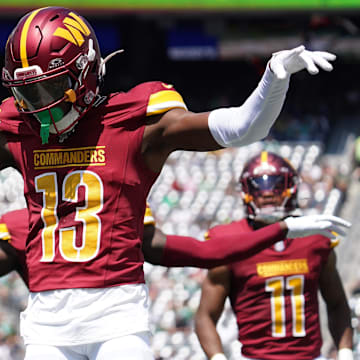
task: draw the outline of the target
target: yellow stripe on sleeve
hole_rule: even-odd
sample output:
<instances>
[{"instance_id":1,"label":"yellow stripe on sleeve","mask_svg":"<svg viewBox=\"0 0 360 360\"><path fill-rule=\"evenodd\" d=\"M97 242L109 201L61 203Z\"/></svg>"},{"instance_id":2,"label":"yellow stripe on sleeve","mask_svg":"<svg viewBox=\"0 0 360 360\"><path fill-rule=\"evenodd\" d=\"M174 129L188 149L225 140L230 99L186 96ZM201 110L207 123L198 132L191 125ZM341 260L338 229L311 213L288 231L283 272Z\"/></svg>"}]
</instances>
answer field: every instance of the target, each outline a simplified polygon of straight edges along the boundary
<instances>
[{"instance_id":1,"label":"yellow stripe on sleeve","mask_svg":"<svg viewBox=\"0 0 360 360\"><path fill-rule=\"evenodd\" d=\"M152 213L151 209L148 204L147 204L145 212L144 221L144 225L155 225L155 220Z\"/></svg>"},{"instance_id":2,"label":"yellow stripe on sleeve","mask_svg":"<svg viewBox=\"0 0 360 360\"><path fill-rule=\"evenodd\" d=\"M171 109L176 108L182 108L188 110L181 96L178 92L171 90L164 90L158 92L151 95L149 99L146 115L149 116L163 113Z\"/></svg>"},{"instance_id":3,"label":"yellow stripe on sleeve","mask_svg":"<svg viewBox=\"0 0 360 360\"><path fill-rule=\"evenodd\" d=\"M330 240L330 248L332 249L339 245L340 241L337 237L336 239Z\"/></svg>"},{"instance_id":4,"label":"yellow stripe on sleeve","mask_svg":"<svg viewBox=\"0 0 360 360\"><path fill-rule=\"evenodd\" d=\"M0 240L2 240L9 241L11 238L10 234L7 227L5 223L0 223Z\"/></svg>"},{"instance_id":5,"label":"yellow stripe on sleeve","mask_svg":"<svg viewBox=\"0 0 360 360\"><path fill-rule=\"evenodd\" d=\"M332 234L337 237L334 239L330 239L330 248L332 249L339 245L340 241L340 239L338 237L339 234L337 232L333 231L332 230Z\"/></svg>"}]
</instances>

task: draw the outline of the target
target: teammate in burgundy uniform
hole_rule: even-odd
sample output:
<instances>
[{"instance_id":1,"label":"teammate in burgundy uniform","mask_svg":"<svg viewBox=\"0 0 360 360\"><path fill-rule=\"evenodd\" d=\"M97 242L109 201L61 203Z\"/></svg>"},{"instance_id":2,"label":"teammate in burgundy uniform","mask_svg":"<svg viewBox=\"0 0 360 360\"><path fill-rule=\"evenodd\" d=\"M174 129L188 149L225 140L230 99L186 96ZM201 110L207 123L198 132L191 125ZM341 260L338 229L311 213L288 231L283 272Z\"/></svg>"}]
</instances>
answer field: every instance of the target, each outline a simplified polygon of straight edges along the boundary
<instances>
[{"instance_id":1,"label":"teammate in burgundy uniform","mask_svg":"<svg viewBox=\"0 0 360 360\"><path fill-rule=\"evenodd\" d=\"M146 198L170 152L178 149L205 151L248 144L266 136L282 108L291 74L306 68L312 75L318 73L319 67L330 72L335 55L325 52L311 52L300 46L294 49L281 51L273 55L258 86L241 107L217 109L203 114L188 111L180 94L170 85L159 82L142 83L126 93L120 92L101 97L99 90L105 71L105 63L111 56L102 60L97 39L89 23L75 12L59 7L47 7L32 11L23 17L10 35L6 45L2 82L14 95L0 106L0 128L1 134L0 167L14 166L23 174L25 185L24 190L29 211L29 234L26 243L26 255L30 291L28 305L21 317L21 333L27 346L25 359L118 359L124 353L127 359L153 359L149 349L148 296L144 281L141 245ZM258 235L263 245L274 243L287 231L313 232L331 230L338 223L349 226L339 218L316 218L311 221L295 219L270 226L272 236Z\"/></svg>"},{"instance_id":2,"label":"teammate in burgundy uniform","mask_svg":"<svg viewBox=\"0 0 360 360\"><path fill-rule=\"evenodd\" d=\"M229 297L238 324L238 338L242 345L242 359L285 360L304 360L321 359L320 351L322 344L319 319L318 288L327 306L329 329L339 351L338 360L352 360L352 333L350 311L340 278L335 265L336 261L333 249L335 243L320 235L303 237L301 241L285 238L274 245L244 260L210 270L203 284L201 300L196 316L196 332L203 348L208 357L213 360L226 360L220 338L215 327L224 307L225 298ZM293 167L276 154L264 152L249 161L245 167L240 179L243 199L246 205L248 217L242 220L214 227L208 233L209 239L232 233L247 233L283 218L291 213L296 207L297 174Z\"/></svg>"}]
</instances>

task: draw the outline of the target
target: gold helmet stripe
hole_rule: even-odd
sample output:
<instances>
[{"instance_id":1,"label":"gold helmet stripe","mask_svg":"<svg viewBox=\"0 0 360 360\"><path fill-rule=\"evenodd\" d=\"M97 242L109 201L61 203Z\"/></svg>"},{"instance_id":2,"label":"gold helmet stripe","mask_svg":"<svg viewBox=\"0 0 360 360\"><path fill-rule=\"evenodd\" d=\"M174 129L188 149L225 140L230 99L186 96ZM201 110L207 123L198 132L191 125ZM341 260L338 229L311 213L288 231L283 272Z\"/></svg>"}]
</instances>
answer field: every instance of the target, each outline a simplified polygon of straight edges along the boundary
<instances>
[{"instance_id":1,"label":"gold helmet stripe","mask_svg":"<svg viewBox=\"0 0 360 360\"><path fill-rule=\"evenodd\" d=\"M24 24L21 35L20 42L20 56L23 68L29 67L29 63L28 62L26 45L27 43L27 38L30 25L35 16L44 8L40 8L32 12L27 18Z\"/></svg>"},{"instance_id":2,"label":"gold helmet stripe","mask_svg":"<svg viewBox=\"0 0 360 360\"><path fill-rule=\"evenodd\" d=\"M268 161L268 152L266 151L262 151L261 154L261 163L267 163Z\"/></svg>"},{"instance_id":3,"label":"gold helmet stripe","mask_svg":"<svg viewBox=\"0 0 360 360\"><path fill-rule=\"evenodd\" d=\"M11 238L9 231L5 223L0 223L0 240L4 240L9 241Z\"/></svg>"}]
</instances>

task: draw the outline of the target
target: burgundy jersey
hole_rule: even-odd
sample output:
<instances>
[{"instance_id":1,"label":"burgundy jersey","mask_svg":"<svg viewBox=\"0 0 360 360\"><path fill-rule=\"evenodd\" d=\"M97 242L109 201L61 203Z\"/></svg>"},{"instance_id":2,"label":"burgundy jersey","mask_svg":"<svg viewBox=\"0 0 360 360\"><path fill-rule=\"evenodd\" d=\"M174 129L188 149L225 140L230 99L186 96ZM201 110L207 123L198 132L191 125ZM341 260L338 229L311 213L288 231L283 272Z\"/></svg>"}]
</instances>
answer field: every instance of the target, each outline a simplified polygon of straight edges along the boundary
<instances>
[{"instance_id":1,"label":"burgundy jersey","mask_svg":"<svg viewBox=\"0 0 360 360\"><path fill-rule=\"evenodd\" d=\"M3 241L7 241L15 251L15 253L9 255L13 255L17 256L18 261L18 265L17 269L16 269L27 285L28 285L28 279L26 263L25 258L25 245L28 232L28 213L27 209L21 209L12 211L11 211L3 215L0 219L0 239ZM3 249L7 252L6 248Z\"/></svg>"},{"instance_id":2,"label":"burgundy jersey","mask_svg":"<svg viewBox=\"0 0 360 360\"><path fill-rule=\"evenodd\" d=\"M294 359L298 360L313 359L320 355L322 343L320 330L318 300L318 290L320 273L328 258L331 248L331 240L319 235L294 240L290 239L284 239L282 251L275 250L275 245L244 260L229 265L231 279L229 299L237 320L239 340L242 344L242 352L245 357L269 360L284 360ZM226 225L220 225L213 228L209 231L209 237L227 233L239 233L253 231L246 219Z\"/></svg>"},{"instance_id":3,"label":"burgundy jersey","mask_svg":"<svg viewBox=\"0 0 360 360\"><path fill-rule=\"evenodd\" d=\"M158 175L147 168L141 156L141 145L147 116L160 114L172 108L186 108L181 96L169 85L158 82L142 83L126 93L117 93L97 100L96 104L78 123L73 134L60 143L56 135L51 135L47 145L42 145L39 133L40 124L33 116L23 120L24 115L17 112L12 98L3 103L0 110L0 128L6 136L9 148L17 163L24 178L24 191L29 211L29 234L26 245L26 256L29 273L29 287L31 291L44 291L53 289L107 287L144 282L143 259L141 248L144 215L147 195Z\"/></svg>"}]
</instances>

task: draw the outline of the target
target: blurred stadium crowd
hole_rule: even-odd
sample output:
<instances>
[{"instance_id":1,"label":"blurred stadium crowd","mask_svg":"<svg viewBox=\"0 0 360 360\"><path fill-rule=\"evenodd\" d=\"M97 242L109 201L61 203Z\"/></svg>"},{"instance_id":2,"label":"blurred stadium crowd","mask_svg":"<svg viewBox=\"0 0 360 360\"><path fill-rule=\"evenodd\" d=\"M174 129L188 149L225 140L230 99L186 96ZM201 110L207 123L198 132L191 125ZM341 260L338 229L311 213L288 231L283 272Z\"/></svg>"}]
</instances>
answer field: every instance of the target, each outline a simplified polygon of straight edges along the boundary
<instances>
[{"instance_id":1,"label":"blurred stadium crowd","mask_svg":"<svg viewBox=\"0 0 360 360\"><path fill-rule=\"evenodd\" d=\"M245 214L238 190L238 178L247 159L263 149L275 152L289 159L302 176L299 192L299 204L304 213L323 213L340 215L356 224L356 204L360 204L359 169L353 155L354 140L360 133L360 116L359 58L352 55L339 60L331 76L321 74L316 78L304 79L303 74L298 74L292 79L293 83L283 111L272 132L266 141L234 150L225 150L209 153L176 152L172 154L150 194L149 202L159 227L166 233L193 236L201 240L209 226L242 218ZM202 60L194 61L172 61L163 57L167 50L158 28L153 28L150 17L139 26L139 22L130 23L131 19L123 21L123 28L127 26L131 37L122 39L124 47L129 49L130 57L110 62L108 72L112 74L106 87L108 91L128 88L141 81L158 79L174 83L191 110L200 111L205 108L241 103L255 86L266 60L255 56L223 62ZM152 346L158 360L206 360L193 329L193 317L200 299L200 285L207 271L193 268L176 268L170 269L145 263L145 273L150 293L153 330ZM15 273L0 279L0 360L23 360L24 350L19 333L19 313L24 309L27 299L27 289ZM338 264L353 312L353 324L356 331L355 349L356 359L360 359L360 273L356 269L360 260L353 248L359 229L355 226L347 238L343 240L338 250ZM22 178L14 169L6 169L0 173L0 214L16 209L25 207ZM220 332L229 359L235 360L239 357L240 345L236 339L237 335L236 324L228 302L219 324ZM335 44L342 30L332 27L323 47ZM331 342L324 332L324 355L329 359L334 359ZM310 45L315 24L302 36ZM158 35L162 41L155 45L146 40ZM2 89L0 94L3 99L8 94ZM143 58L144 52L154 54ZM302 31L302 21L297 30Z\"/></svg>"}]
</instances>

